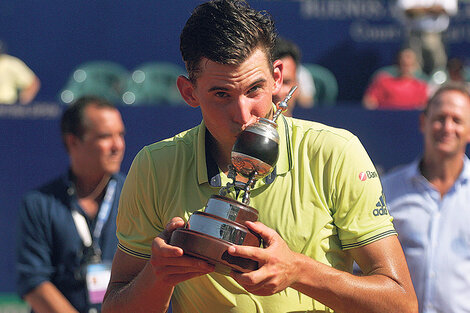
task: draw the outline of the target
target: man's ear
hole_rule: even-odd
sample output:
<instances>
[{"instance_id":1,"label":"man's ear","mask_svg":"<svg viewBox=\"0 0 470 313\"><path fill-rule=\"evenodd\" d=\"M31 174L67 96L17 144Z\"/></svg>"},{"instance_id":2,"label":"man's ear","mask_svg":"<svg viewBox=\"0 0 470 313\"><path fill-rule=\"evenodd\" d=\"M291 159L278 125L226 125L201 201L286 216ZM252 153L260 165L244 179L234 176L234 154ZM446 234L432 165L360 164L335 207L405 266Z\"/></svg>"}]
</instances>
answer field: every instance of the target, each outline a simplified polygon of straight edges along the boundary
<instances>
[{"instance_id":1,"label":"man's ear","mask_svg":"<svg viewBox=\"0 0 470 313\"><path fill-rule=\"evenodd\" d=\"M419 127L420 131L424 136L424 132L425 122L426 116L424 112L421 112L419 116Z\"/></svg>"},{"instance_id":2,"label":"man's ear","mask_svg":"<svg viewBox=\"0 0 470 313\"><path fill-rule=\"evenodd\" d=\"M67 151L71 151L77 146L78 142L80 139L76 136L70 133L66 133L63 138Z\"/></svg>"},{"instance_id":3,"label":"man's ear","mask_svg":"<svg viewBox=\"0 0 470 313\"><path fill-rule=\"evenodd\" d=\"M194 87L191 81L186 77L182 75L180 75L177 79L177 86L181 95L187 104L191 106L192 107L198 107L199 105L198 101L197 100L193 95Z\"/></svg>"},{"instance_id":4,"label":"man's ear","mask_svg":"<svg viewBox=\"0 0 470 313\"><path fill-rule=\"evenodd\" d=\"M279 60L274 61L273 66L273 76L274 80L273 91L272 93L275 95L279 92L282 86L283 80L283 65L282 61L278 59Z\"/></svg>"}]
</instances>

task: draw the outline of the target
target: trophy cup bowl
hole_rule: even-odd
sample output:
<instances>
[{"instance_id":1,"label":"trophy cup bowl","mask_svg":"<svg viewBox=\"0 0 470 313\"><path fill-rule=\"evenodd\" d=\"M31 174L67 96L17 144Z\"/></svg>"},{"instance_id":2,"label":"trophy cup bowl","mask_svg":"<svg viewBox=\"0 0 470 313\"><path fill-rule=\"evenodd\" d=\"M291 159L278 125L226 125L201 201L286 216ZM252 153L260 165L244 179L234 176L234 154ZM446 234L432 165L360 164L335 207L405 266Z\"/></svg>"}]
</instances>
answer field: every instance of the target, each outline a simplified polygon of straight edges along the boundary
<instances>
[{"instance_id":1,"label":"trophy cup bowl","mask_svg":"<svg viewBox=\"0 0 470 313\"><path fill-rule=\"evenodd\" d=\"M279 153L279 136L277 132L277 123L265 118L260 118L257 122L247 127L238 137L233 147L231 155L233 165L238 173L246 177L250 177L254 175L253 179L259 179L268 175L273 169L277 161Z\"/></svg>"}]
</instances>

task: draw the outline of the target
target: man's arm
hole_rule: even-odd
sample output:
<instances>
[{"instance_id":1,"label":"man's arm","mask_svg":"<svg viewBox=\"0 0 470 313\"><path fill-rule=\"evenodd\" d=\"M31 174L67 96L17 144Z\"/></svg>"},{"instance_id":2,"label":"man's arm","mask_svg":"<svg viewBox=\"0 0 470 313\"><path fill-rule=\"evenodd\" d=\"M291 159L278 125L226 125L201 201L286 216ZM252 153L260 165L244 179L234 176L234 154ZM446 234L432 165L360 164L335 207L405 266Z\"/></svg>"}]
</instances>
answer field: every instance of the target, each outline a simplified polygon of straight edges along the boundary
<instances>
[{"instance_id":1,"label":"man's arm","mask_svg":"<svg viewBox=\"0 0 470 313\"><path fill-rule=\"evenodd\" d=\"M56 287L55 285L47 281L42 283L24 296L24 298L36 313L79 313Z\"/></svg>"},{"instance_id":2,"label":"man's arm","mask_svg":"<svg viewBox=\"0 0 470 313\"><path fill-rule=\"evenodd\" d=\"M360 313L377 312L384 313L390 312L413 313L418 312L418 305L405 259L399 242L396 236L389 236L368 245L350 250L351 254L363 271L364 276L355 276L349 273L338 270L314 260L307 256L291 251L279 235L273 230L258 222L248 224L250 228L261 235L266 245L265 249L243 246L234 246L228 249L230 254L257 260L261 266L258 270L247 273L231 273L232 277L248 291L261 296L271 295L291 287L319 301L337 312Z\"/></svg>"},{"instance_id":3,"label":"man's arm","mask_svg":"<svg viewBox=\"0 0 470 313\"><path fill-rule=\"evenodd\" d=\"M376 110L379 105L379 101L378 97L380 93L380 89L381 90L379 81L381 78L382 73L378 73L373 77L371 82L369 86L367 88L364 94L362 101L363 107L369 110Z\"/></svg>"},{"instance_id":4,"label":"man's arm","mask_svg":"<svg viewBox=\"0 0 470 313\"><path fill-rule=\"evenodd\" d=\"M365 94L362 101L364 108L368 109L369 110L373 110L377 109L378 105L378 101L377 100L374 96L369 94Z\"/></svg>"},{"instance_id":5,"label":"man's arm","mask_svg":"<svg viewBox=\"0 0 470 313\"><path fill-rule=\"evenodd\" d=\"M27 104L31 102L34 99L40 88L40 81L35 75L34 79L31 84L27 87L21 90L19 96L19 100L20 104Z\"/></svg>"},{"instance_id":6,"label":"man's arm","mask_svg":"<svg viewBox=\"0 0 470 313\"><path fill-rule=\"evenodd\" d=\"M192 257L184 256L181 248L172 246L167 244L173 230L184 225L184 220L174 217L167 227L152 243L152 255L149 261L129 255L118 249L113 260L111 277L102 308L102 313L111 312L164 312L168 310L170 299L177 283L214 271L214 267L206 262Z\"/></svg>"},{"instance_id":7,"label":"man's arm","mask_svg":"<svg viewBox=\"0 0 470 313\"><path fill-rule=\"evenodd\" d=\"M166 312L169 306L169 302L173 289L170 285L166 289L164 285L157 286L156 282L155 275L148 261L127 254L118 249L113 260L111 277L102 307L102 312L150 312L149 307L154 312Z\"/></svg>"},{"instance_id":8,"label":"man's arm","mask_svg":"<svg viewBox=\"0 0 470 313\"><path fill-rule=\"evenodd\" d=\"M445 8L440 5L431 5L433 6L421 7L415 7L405 10L405 13L408 17L413 18L429 14L430 15L434 15L447 14Z\"/></svg>"}]
</instances>

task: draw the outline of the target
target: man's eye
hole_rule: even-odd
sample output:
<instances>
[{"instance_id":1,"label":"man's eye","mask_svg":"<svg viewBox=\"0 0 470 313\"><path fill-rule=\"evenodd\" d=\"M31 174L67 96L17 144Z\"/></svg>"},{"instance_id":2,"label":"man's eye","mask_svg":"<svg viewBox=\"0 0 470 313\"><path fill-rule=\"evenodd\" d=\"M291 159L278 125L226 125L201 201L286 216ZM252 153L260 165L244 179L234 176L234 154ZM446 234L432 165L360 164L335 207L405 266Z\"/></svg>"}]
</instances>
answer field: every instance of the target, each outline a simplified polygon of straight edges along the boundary
<instances>
[{"instance_id":1,"label":"man's eye","mask_svg":"<svg viewBox=\"0 0 470 313\"><path fill-rule=\"evenodd\" d=\"M252 87L249 91L249 93L252 93L258 91L260 88L260 86L256 86Z\"/></svg>"},{"instance_id":2,"label":"man's eye","mask_svg":"<svg viewBox=\"0 0 470 313\"><path fill-rule=\"evenodd\" d=\"M216 92L215 95L217 97L223 98L228 97L228 94L225 92Z\"/></svg>"}]
</instances>

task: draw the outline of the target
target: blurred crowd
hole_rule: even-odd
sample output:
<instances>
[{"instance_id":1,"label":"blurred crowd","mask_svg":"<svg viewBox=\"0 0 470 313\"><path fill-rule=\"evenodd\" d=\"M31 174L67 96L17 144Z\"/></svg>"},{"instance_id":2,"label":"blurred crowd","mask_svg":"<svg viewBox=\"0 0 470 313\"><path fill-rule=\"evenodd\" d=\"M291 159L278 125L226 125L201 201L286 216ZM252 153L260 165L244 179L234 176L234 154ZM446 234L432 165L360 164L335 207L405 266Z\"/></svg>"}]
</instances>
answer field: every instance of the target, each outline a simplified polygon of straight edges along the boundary
<instances>
[{"instance_id":1,"label":"blurred crowd","mask_svg":"<svg viewBox=\"0 0 470 313\"><path fill-rule=\"evenodd\" d=\"M357 86L363 91L362 106L367 109L404 110L422 109L427 100L439 86L456 81L468 84L470 75L464 59L456 56L448 57L443 36L449 25L450 17L456 14L458 9L458 1L424 1L396 0L397 17L402 25L405 36L401 48L397 51L396 62L376 69L373 73L369 73L370 78L367 86ZM182 66L166 62L150 61L131 69L107 60L91 60L76 66L57 94L57 99L60 103L68 105L82 96L92 95L102 97L115 104L130 105L168 105L175 106L184 104L175 83L177 77L187 72ZM275 58L283 59L285 66L284 81L287 90L295 84L299 87L291 106L286 114L291 115L296 104L304 108L334 105L338 103L338 89L341 89L334 74L327 68L319 64L307 63L302 60L302 54L297 44L287 38L280 38ZM34 100L40 88L40 80L24 62L14 56L7 55L6 44L0 41L0 104L27 104Z\"/></svg>"}]
</instances>

